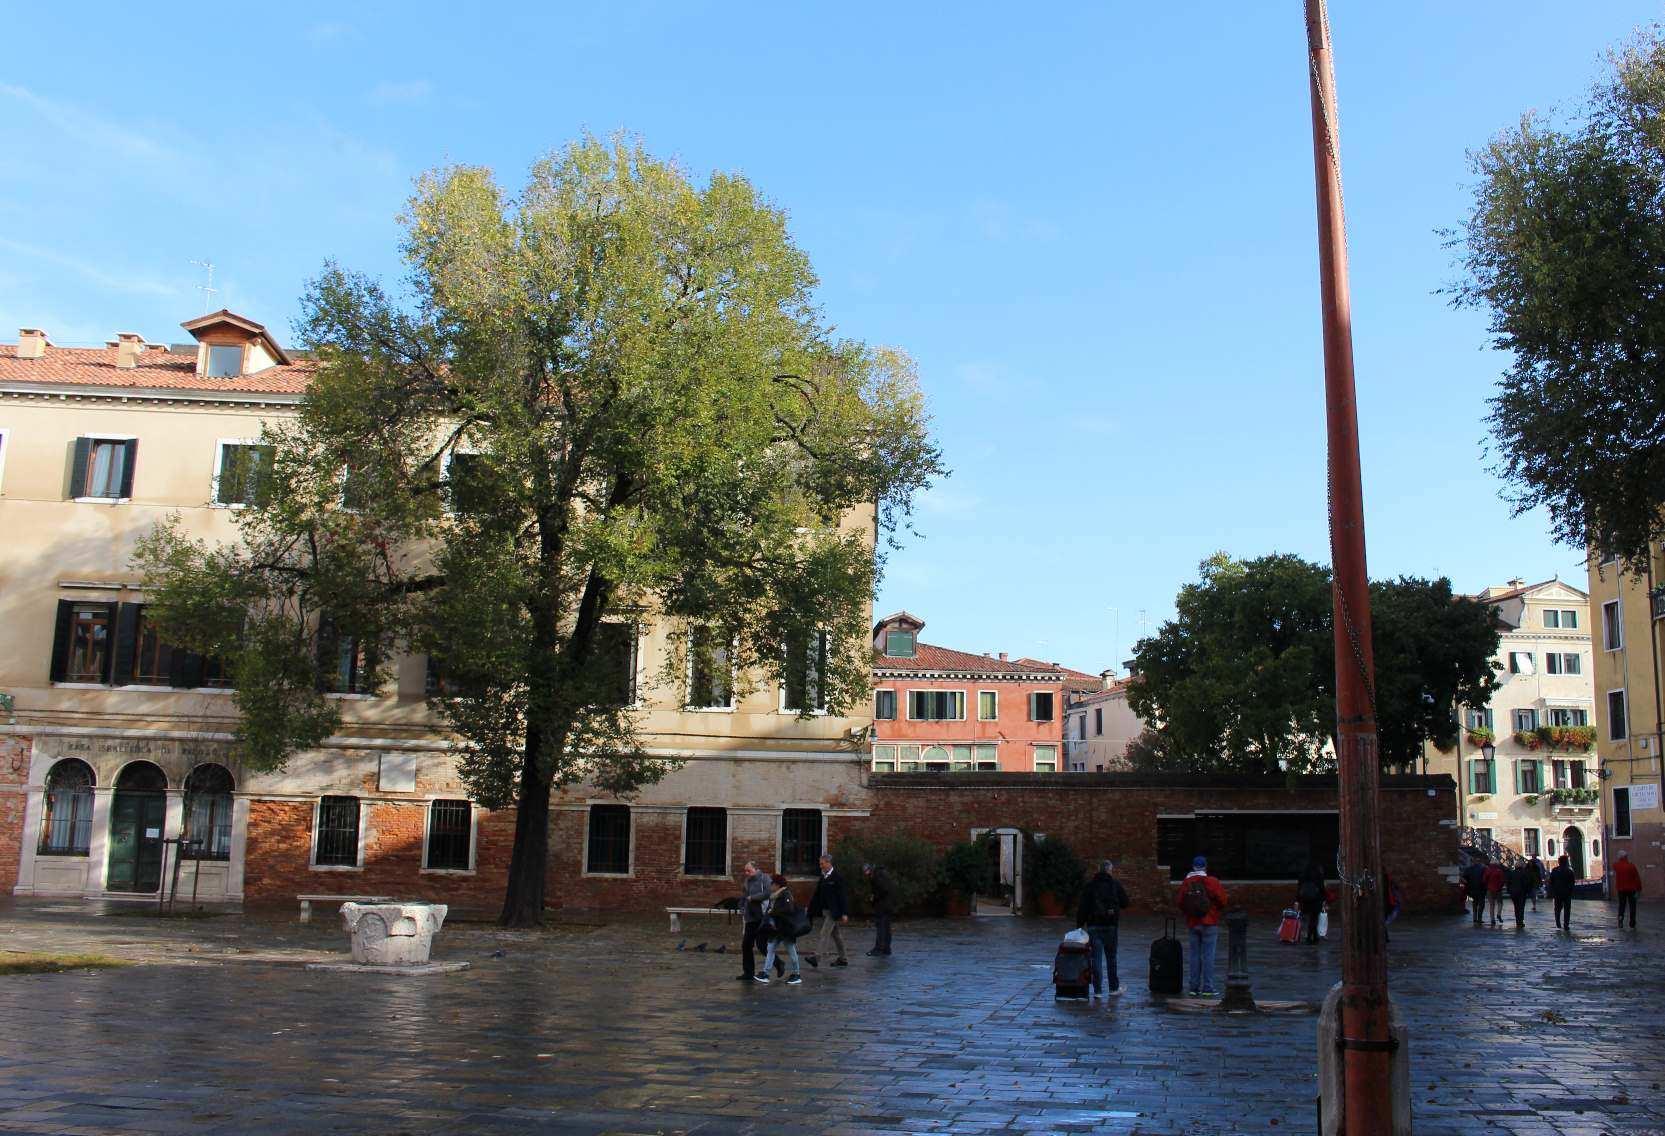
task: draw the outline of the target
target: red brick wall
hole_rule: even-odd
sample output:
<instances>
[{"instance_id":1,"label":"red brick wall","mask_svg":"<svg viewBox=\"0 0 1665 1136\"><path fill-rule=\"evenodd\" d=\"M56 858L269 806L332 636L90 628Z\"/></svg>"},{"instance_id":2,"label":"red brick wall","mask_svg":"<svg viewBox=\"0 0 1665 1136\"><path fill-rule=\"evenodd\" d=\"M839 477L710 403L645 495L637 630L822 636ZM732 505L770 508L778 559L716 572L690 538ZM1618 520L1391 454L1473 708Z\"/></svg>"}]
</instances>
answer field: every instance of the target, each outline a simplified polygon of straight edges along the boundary
<instances>
[{"instance_id":1,"label":"red brick wall","mask_svg":"<svg viewBox=\"0 0 1665 1136\"><path fill-rule=\"evenodd\" d=\"M1175 885L1156 858L1157 815L1187 815L1196 810L1315 810L1336 808L1335 780L1313 778L1294 790L1277 784L1202 778L1172 779L1165 785L1130 774L1027 776L972 774L948 778L901 775L872 777L872 813L863 826L874 832L906 830L942 846L968 839L972 828L1014 827L1064 838L1088 862L1111 858L1136 904L1145 909L1172 909ZM1385 778L1380 802L1383 861L1404 893L1407 911L1460 911L1460 894L1438 869L1456 864L1455 785L1448 777ZM1276 911L1293 899L1293 883L1233 885L1226 881L1234 900L1253 910Z\"/></svg>"},{"instance_id":2,"label":"red brick wall","mask_svg":"<svg viewBox=\"0 0 1665 1136\"><path fill-rule=\"evenodd\" d=\"M17 884L20 860L26 796L23 790L27 781L33 740L26 737L0 737L0 895L9 895Z\"/></svg>"},{"instance_id":3,"label":"red brick wall","mask_svg":"<svg viewBox=\"0 0 1665 1136\"><path fill-rule=\"evenodd\" d=\"M422 854L428 802L369 802L363 810L364 852L361 871L321 870L310 867L313 808L311 801L250 801L244 885L246 903L293 902L297 894L381 894L446 903L471 910L497 911L502 902L513 839L514 811L476 812L476 874L423 873Z\"/></svg>"}]
</instances>

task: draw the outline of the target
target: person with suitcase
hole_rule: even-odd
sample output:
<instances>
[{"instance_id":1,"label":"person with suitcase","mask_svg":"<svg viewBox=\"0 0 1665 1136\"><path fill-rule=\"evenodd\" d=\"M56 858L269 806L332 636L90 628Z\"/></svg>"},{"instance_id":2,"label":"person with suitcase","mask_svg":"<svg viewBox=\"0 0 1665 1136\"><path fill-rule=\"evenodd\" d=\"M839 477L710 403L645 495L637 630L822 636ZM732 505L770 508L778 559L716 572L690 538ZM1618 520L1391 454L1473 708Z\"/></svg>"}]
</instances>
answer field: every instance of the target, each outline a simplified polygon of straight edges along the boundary
<instances>
[{"instance_id":1,"label":"person with suitcase","mask_svg":"<svg viewBox=\"0 0 1665 1136\"><path fill-rule=\"evenodd\" d=\"M1315 861L1309 863L1297 882L1297 901L1301 919L1306 931L1305 942L1310 945L1316 945L1319 940L1319 918L1327 898L1327 890L1322 867Z\"/></svg>"},{"instance_id":2,"label":"person with suitcase","mask_svg":"<svg viewBox=\"0 0 1665 1136\"><path fill-rule=\"evenodd\" d=\"M1182 946L1175 934L1176 920L1172 917L1166 917L1164 928L1164 934L1150 944L1149 985L1151 993L1164 996L1175 996L1181 994L1184 988L1184 963Z\"/></svg>"},{"instance_id":3,"label":"person with suitcase","mask_svg":"<svg viewBox=\"0 0 1665 1136\"><path fill-rule=\"evenodd\" d=\"M1095 993L1101 997L1121 995L1116 959L1118 944L1119 912L1130 904L1129 897L1120 882L1113 877L1113 863L1107 859L1101 862L1098 871L1083 891L1077 914L1077 927L1086 931L1095 965L1094 970Z\"/></svg>"},{"instance_id":4,"label":"person with suitcase","mask_svg":"<svg viewBox=\"0 0 1665 1136\"><path fill-rule=\"evenodd\" d=\"M1096 975L1102 976L1102 972L1095 966L1088 934L1079 928L1067 934L1056 950L1053 971L1056 998L1088 998Z\"/></svg>"},{"instance_id":5,"label":"person with suitcase","mask_svg":"<svg viewBox=\"0 0 1665 1136\"><path fill-rule=\"evenodd\" d=\"M1208 873L1206 858L1199 855L1193 860L1193 868L1176 891L1175 904L1185 917L1190 933L1191 956L1188 991L1191 996L1218 997L1214 982L1214 968L1220 917L1229 900L1227 893L1219 881Z\"/></svg>"}]
</instances>

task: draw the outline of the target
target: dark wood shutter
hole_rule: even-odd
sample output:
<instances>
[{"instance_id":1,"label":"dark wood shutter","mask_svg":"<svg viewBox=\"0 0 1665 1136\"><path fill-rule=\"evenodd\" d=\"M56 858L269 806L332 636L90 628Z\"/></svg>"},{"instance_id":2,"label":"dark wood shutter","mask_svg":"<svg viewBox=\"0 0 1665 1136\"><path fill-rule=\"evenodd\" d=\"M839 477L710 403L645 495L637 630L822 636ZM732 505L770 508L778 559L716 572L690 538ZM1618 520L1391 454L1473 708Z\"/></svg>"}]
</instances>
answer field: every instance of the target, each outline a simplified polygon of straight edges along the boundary
<instances>
[{"instance_id":1,"label":"dark wood shutter","mask_svg":"<svg viewBox=\"0 0 1665 1136\"><path fill-rule=\"evenodd\" d=\"M75 439L72 448L68 498L75 499L86 496L86 479L92 444L92 439L83 437Z\"/></svg>"},{"instance_id":2,"label":"dark wood shutter","mask_svg":"<svg viewBox=\"0 0 1665 1136\"><path fill-rule=\"evenodd\" d=\"M132 494L134 475L136 465L137 439L129 439L124 444L124 457L119 498L130 498Z\"/></svg>"},{"instance_id":3,"label":"dark wood shutter","mask_svg":"<svg viewBox=\"0 0 1665 1136\"><path fill-rule=\"evenodd\" d=\"M176 688L192 689L204 685L205 659L201 654L177 648L172 650L170 660L170 685Z\"/></svg>"},{"instance_id":4,"label":"dark wood shutter","mask_svg":"<svg viewBox=\"0 0 1665 1136\"><path fill-rule=\"evenodd\" d=\"M58 600L53 646L49 670L50 681L57 682L65 681L74 607L73 601Z\"/></svg>"},{"instance_id":5,"label":"dark wood shutter","mask_svg":"<svg viewBox=\"0 0 1665 1136\"><path fill-rule=\"evenodd\" d=\"M118 608L114 636L112 681L114 685L128 685L132 683L137 646L139 617L143 605L131 603L121 603Z\"/></svg>"}]
</instances>

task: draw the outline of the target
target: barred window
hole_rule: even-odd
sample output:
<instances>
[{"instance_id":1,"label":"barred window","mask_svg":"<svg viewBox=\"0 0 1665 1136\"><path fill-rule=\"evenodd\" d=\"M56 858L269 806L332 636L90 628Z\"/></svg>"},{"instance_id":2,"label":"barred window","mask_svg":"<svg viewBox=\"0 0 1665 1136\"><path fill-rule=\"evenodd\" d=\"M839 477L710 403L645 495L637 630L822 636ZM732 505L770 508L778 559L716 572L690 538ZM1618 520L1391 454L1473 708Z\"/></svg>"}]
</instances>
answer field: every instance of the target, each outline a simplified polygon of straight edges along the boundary
<instances>
[{"instance_id":1,"label":"barred window","mask_svg":"<svg viewBox=\"0 0 1665 1136\"><path fill-rule=\"evenodd\" d=\"M94 777L91 768L84 762L74 758L62 760L53 765L47 776L45 786L45 815L39 852L44 855L86 855L89 849L92 818Z\"/></svg>"},{"instance_id":2,"label":"barred window","mask_svg":"<svg viewBox=\"0 0 1665 1136\"><path fill-rule=\"evenodd\" d=\"M358 798L350 796L326 796L321 799L318 810L315 864L319 866L358 866L360 807Z\"/></svg>"},{"instance_id":3,"label":"barred window","mask_svg":"<svg viewBox=\"0 0 1665 1136\"><path fill-rule=\"evenodd\" d=\"M185 838L192 842L184 846L184 856L201 859L224 860L230 859L234 781L229 771L219 764L205 763L192 770L185 783Z\"/></svg>"},{"instance_id":4,"label":"barred window","mask_svg":"<svg viewBox=\"0 0 1665 1136\"><path fill-rule=\"evenodd\" d=\"M430 806L426 869L469 871L473 816L472 803L466 800L434 800Z\"/></svg>"},{"instance_id":5,"label":"barred window","mask_svg":"<svg viewBox=\"0 0 1665 1136\"><path fill-rule=\"evenodd\" d=\"M727 845L726 810L721 808L688 808L686 818L683 872L687 875L727 876L729 872Z\"/></svg>"},{"instance_id":6,"label":"barred window","mask_svg":"<svg viewBox=\"0 0 1665 1136\"><path fill-rule=\"evenodd\" d=\"M591 805L589 812L586 871L591 874L610 874L627 875L630 870L630 808L623 805Z\"/></svg>"},{"instance_id":7,"label":"barred window","mask_svg":"<svg viewBox=\"0 0 1665 1136\"><path fill-rule=\"evenodd\" d=\"M823 850L823 817L820 810L808 809L786 809L782 816L781 870L784 875L804 877L817 875L818 860Z\"/></svg>"}]
</instances>

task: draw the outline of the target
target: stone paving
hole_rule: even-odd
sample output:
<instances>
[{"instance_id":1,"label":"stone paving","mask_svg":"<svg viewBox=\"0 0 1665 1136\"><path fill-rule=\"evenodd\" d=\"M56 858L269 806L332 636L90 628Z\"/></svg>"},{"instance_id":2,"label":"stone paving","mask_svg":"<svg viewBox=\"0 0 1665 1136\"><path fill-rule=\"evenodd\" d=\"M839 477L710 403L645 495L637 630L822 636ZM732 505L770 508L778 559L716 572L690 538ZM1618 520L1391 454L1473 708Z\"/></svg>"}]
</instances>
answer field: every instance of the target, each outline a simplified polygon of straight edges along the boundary
<instances>
[{"instance_id":1,"label":"stone paving","mask_svg":"<svg viewBox=\"0 0 1665 1136\"><path fill-rule=\"evenodd\" d=\"M0 905L0 949L92 950L134 959L140 965L104 971L0 978L0 1133L558 1132L563 1133L1225 1133L1314 1130L1315 1018L1174 1013L1145 991L1145 958L1156 920L1128 918L1119 957L1127 994L1107 1005L1054 1001L1048 971L1061 922L1002 919L901 922L891 959L854 958L849 969L806 970L801 988L736 983L736 926L691 918L674 937L658 919L510 934L485 925L448 925L434 957L471 961L468 972L420 979L309 971L300 964L346 951L331 913L306 927L272 915L168 920L8 902ZM1573 936L1555 932L1545 902L1527 930L1473 928L1466 918L1406 920L1394 927L1390 983L1410 1023L1417 1132L1665 1133L1664 909L1644 905L1640 932L1616 930L1608 904L1578 902ZM1281 947L1264 919L1251 928L1251 959L1257 996L1318 1001L1338 975L1338 946Z\"/></svg>"}]
</instances>

